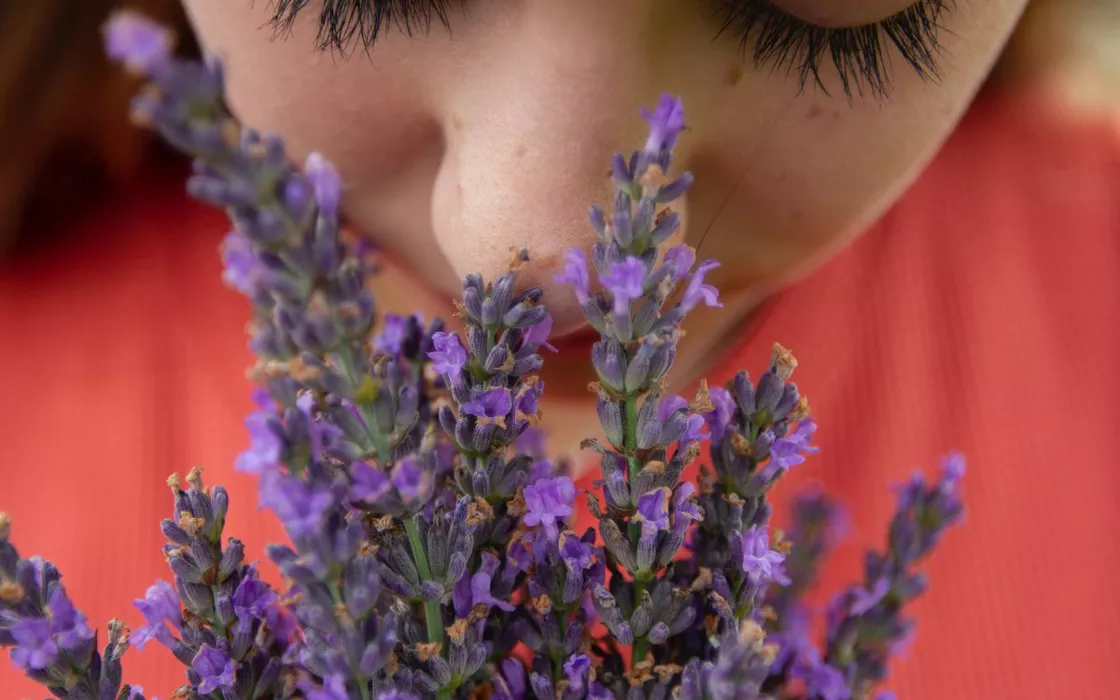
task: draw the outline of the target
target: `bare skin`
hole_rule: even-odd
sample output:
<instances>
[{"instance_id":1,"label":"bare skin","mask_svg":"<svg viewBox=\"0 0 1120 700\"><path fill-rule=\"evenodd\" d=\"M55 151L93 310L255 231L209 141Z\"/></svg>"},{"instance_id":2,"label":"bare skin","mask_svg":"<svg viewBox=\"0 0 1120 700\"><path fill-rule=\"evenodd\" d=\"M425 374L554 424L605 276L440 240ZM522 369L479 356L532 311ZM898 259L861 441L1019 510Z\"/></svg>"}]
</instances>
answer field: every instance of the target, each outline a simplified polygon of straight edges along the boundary
<instances>
[{"instance_id":1,"label":"bare skin","mask_svg":"<svg viewBox=\"0 0 1120 700\"><path fill-rule=\"evenodd\" d=\"M205 48L227 62L230 105L246 123L283 136L297 159L316 149L337 164L347 186L342 207L352 226L387 250L395 266L378 282L381 307L447 316L463 275L476 270L490 277L505 268L511 247L527 247L533 256L525 281L542 283L556 322L554 334L561 356L549 359L547 421L554 447L567 451L588 429L586 417L583 328L571 294L551 281L566 248L589 245L591 234L585 218L587 204L607 199L605 168L611 151L630 149L644 142L644 123L636 117L637 107L654 105L661 90L682 96L689 128L676 151L675 168L692 170L698 183L681 206L683 240L698 248L698 259L717 258L723 265L708 277L721 291L725 307L692 315L674 374L679 387L702 375L715 347L765 295L810 270L854 238L899 197L948 135L992 65L1027 0L958 0L941 16L939 82L922 81L892 50L891 98L845 98L831 63L822 71L826 92L811 84L799 93L796 79L743 59L737 36L720 35L711 0L475 0L451 5L450 34L438 24L426 35L386 31L369 53L346 58L314 51L321 2L311 1L282 40L269 27L272 3L235 0L184 0ZM908 0L782 0L775 4L807 21L835 28L878 21L910 6Z\"/></svg>"}]
</instances>

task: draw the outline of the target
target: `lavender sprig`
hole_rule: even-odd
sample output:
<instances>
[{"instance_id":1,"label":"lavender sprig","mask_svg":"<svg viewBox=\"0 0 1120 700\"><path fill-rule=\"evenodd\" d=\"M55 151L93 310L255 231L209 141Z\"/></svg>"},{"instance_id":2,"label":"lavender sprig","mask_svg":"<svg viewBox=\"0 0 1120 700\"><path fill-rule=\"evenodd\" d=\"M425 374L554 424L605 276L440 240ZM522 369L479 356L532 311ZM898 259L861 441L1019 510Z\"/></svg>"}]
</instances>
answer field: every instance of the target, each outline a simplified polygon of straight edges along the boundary
<instances>
[{"instance_id":1,"label":"lavender sprig","mask_svg":"<svg viewBox=\"0 0 1120 700\"><path fill-rule=\"evenodd\" d=\"M966 469L963 456L954 453L943 460L940 478L930 483L918 472L899 489L897 510L890 525L886 551L867 553L863 584L850 587L836 598L829 607L826 651L823 662L836 670L854 697L865 693L888 676L887 664L891 656L904 646L913 633L914 621L904 615L905 607L924 592L928 585L925 575L917 571L917 567L937 544L945 531L964 517L960 494L960 483Z\"/></svg>"},{"instance_id":2,"label":"lavender sprig","mask_svg":"<svg viewBox=\"0 0 1120 700\"><path fill-rule=\"evenodd\" d=\"M273 589L258 578L254 567L244 564L244 547L238 539L222 541L229 496L220 485L207 490L202 481L200 470L194 469L187 477L188 488L184 491L176 474L168 480L174 498L173 519L165 519L160 527L169 541L163 549L175 583L157 582L135 604L148 623L134 634L139 649L153 639L169 649L187 668L188 686L180 691L190 697L208 697L213 692L227 699L250 700L283 696L282 659L291 645L291 627Z\"/></svg>"},{"instance_id":3,"label":"lavender sprig","mask_svg":"<svg viewBox=\"0 0 1120 700\"><path fill-rule=\"evenodd\" d=\"M122 684L121 658L129 645L129 631L120 620L111 620L108 626L108 640L102 652L98 652L95 633L88 626L84 615L73 606L61 581L61 576L53 564L38 557L23 559L10 541L10 521L6 514L0 512L0 647L10 647L11 661L30 678L47 687L55 697L71 700L143 700L143 688Z\"/></svg>"},{"instance_id":4,"label":"lavender sprig","mask_svg":"<svg viewBox=\"0 0 1120 700\"><path fill-rule=\"evenodd\" d=\"M687 246L677 246L662 253L661 248L679 226L679 216L665 206L684 194L693 178L687 173L670 182L664 175L670 166L672 148L684 125L681 101L665 95L653 113L645 113L651 132L645 148L632 154L628 161L619 152L611 159L614 206L610 218L596 205L588 214L598 238L592 249L592 263L603 291L592 294L586 258L581 250L568 251L564 272L555 278L572 286L586 318L602 337L593 347L592 360L597 373L598 415L611 449L589 440L584 445L600 453L607 512L601 512L596 500L591 499L613 572L610 587L596 586L593 597L597 611L620 644L632 644L632 664L644 663L648 644L660 645L692 624L695 613L687 589L674 588L662 572L675 556L693 523L702 518L692 484L680 484L681 471L699 454L701 441L707 438L700 413L708 407L705 391L691 405L681 397L665 396L661 385L673 361L683 319L697 305L719 306L718 293L702 279L717 264L710 260L691 272L696 253ZM668 309L663 308L671 293L687 279L682 297ZM620 573L624 572L634 581L631 588Z\"/></svg>"}]
</instances>

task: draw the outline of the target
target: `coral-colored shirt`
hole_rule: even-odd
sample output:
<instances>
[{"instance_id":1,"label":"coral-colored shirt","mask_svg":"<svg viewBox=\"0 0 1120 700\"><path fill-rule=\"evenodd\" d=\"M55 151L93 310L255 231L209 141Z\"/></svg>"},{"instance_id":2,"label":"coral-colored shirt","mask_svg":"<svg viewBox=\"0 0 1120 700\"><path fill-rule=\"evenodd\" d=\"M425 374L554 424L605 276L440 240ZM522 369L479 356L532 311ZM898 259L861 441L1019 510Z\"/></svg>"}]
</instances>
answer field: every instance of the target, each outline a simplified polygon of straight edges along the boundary
<instances>
[{"instance_id":1,"label":"coral-colored shirt","mask_svg":"<svg viewBox=\"0 0 1120 700\"><path fill-rule=\"evenodd\" d=\"M1120 429L1120 145L1111 129L1070 128L1020 103L989 100L976 105L930 168L874 229L815 273L769 301L710 380L720 383L740 367L761 371L775 340L793 348L801 363L796 377L818 418L820 454L796 469L780 492L788 496L809 479L818 480L849 507L856 530L825 576L833 587L858 573L860 546L879 543L894 504L887 485L954 448L968 455L967 523L949 535L929 566L933 587L917 605L918 636L889 683L903 700L1032 700L1115 698L1115 661L1120 655ZM76 602L99 627L114 614L139 625L132 603L157 578L168 578L157 521L171 513L165 475L205 464L208 483L224 482L234 497L228 531L245 540L251 553L282 536L272 515L257 513L254 481L231 470L234 457L248 442L241 421L250 406L243 370L250 363L243 332L246 302L220 284L216 247L226 228L221 215L186 201L179 172L167 174L89 214L78 230L43 250L0 265L0 507L13 517L13 536L25 554L39 553L57 563ZM183 668L155 644L125 657L125 676L164 698L183 681ZM0 661L0 699L45 696Z\"/></svg>"}]
</instances>

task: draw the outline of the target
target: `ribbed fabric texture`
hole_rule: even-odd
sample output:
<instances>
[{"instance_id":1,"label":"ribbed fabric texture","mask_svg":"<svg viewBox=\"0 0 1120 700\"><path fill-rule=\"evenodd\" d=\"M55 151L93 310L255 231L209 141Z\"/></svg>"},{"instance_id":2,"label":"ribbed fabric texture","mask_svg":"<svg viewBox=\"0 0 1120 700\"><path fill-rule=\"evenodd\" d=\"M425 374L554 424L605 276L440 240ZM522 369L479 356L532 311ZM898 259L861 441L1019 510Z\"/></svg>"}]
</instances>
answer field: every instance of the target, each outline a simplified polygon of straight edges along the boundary
<instances>
[{"instance_id":1,"label":"ribbed fabric texture","mask_svg":"<svg viewBox=\"0 0 1120 700\"><path fill-rule=\"evenodd\" d=\"M812 479L846 503L856 527L826 572L826 588L858 575L861 546L878 545L894 504L888 486L954 448L968 455L967 524L949 535L930 565L931 590L917 606L918 635L889 685L905 700L1115 698L1112 663L1120 654L1120 606L1113 592L1120 567L1120 431L1120 149L1110 129L1067 128L1020 103L987 101L976 106L923 177L873 230L821 269L768 302L709 380L722 383L740 367L761 371L776 340L793 349L801 363L796 377L819 422L819 454L797 469L778 491L782 502ZM177 172L91 213L85 224L52 247L0 266L0 388L0 507L14 518L14 537L25 555L37 552L58 563L76 603L98 627L114 614L141 623L130 603L158 578L168 578L157 522L170 511L165 475L204 464L208 483L226 483L234 500L228 528L254 553L282 536L271 515L257 513L254 480L232 472L232 459L248 440L240 422L251 406L242 373L249 361L242 330L247 306L220 284L216 246L226 226L220 216L184 200ZM165 698L183 681L182 667L155 646L126 656L126 678ZM0 663L0 699L45 696L4 661Z\"/></svg>"}]
</instances>

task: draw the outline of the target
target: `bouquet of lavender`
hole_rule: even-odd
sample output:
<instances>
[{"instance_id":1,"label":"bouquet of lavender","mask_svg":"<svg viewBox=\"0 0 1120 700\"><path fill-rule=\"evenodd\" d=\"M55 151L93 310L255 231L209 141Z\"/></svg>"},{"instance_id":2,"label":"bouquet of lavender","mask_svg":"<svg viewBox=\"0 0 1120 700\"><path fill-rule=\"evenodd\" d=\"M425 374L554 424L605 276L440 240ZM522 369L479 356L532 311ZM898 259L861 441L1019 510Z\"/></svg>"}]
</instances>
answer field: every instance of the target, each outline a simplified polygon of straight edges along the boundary
<instances>
[{"instance_id":1,"label":"bouquet of lavender","mask_svg":"<svg viewBox=\"0 0 1120 700\"><path fill-rule=\"evenodd\" d=\"M787 470L805 460L816 425L791 377L797 362L780 345L756 383L742 371L724 388L701 387L692 401L664 392L684 319L698 305L719 306L718 291L703 280L716 261L695 264L693 248L665 245L680 223L670 207L693 183L688 172L670 180L671 154L684 125L682 104L667 95L646 118L651 129L643 149L611 159L612 210L589 209L596 240L589 253L572 249L556 279L570 285L598 339L592 350L598 417L607 440L583 443L598 455L601 473L587 501L599 527L574 532L575 485L563 468L546 459L535 427L544 386L537 376L552 323L539 288L518 288L522 250L498 279L467 276L459 305L463 334L416 316L379 315L365 283L372 267L339 239L339 178L328 162L313 154L301 172L290 164L281 141L238 125L223 106L221 66L175 60L167 31L134 14L120 13L105 28L109 54L149 80L134 104L136 117L196 160L189 192L227 211L235 228L224 244L225 281L252 299L257 411L247 419L251 443L237 467L259 476L261 502L282 520L290 541L267 548L286 584L275 590L246 562L242 543L224 534L227 492L204 484L200 472L172 478L173 516L160 524L174 583L156 582L136 604L147 623L133 632L113 620L104 646L69 600L57 569L41 558L22 559L9 540L10 524L0 515L0 644L11 648L11 661L59 698L142 699L142 689L122 683L121 657L129 645L157 641L184 663L186 681L175 698L358 700L399 698L598 699L868 698L887 676L889 655L912 631L904 607L926 588L916 566L963 511L957 494L964 462L951 456L933 484L917 476L902 487L884 551L867 554L864 579L832 599L822 648L811 642L805 594L834 534L837 508L819 493L798 500L790 538L771 531L768 493ZM681 478L706 444L710 459L696 484Z\"/></svg>"}]
</instances>

